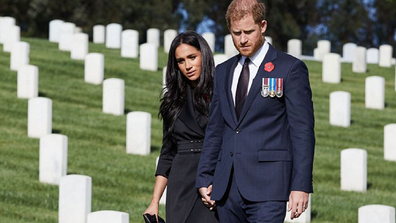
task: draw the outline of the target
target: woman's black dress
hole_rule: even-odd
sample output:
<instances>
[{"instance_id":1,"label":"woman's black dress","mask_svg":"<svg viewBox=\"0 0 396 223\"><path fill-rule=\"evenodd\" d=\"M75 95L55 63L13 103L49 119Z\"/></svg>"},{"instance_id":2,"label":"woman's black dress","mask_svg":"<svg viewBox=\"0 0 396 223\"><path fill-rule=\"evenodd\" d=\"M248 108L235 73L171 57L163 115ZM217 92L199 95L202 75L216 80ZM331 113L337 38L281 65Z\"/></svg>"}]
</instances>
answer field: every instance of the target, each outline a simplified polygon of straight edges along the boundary
<instances>
[{"instance_id":1,"label":"woman's black dress","mask_svg":"<svg viewBox=\"0 0 396 223\"><path fill-rule=\"evenodd\" d=\"M195 179L206 126L208 121L208 117L202 117L199 113L194 111L193 104L193 89L187 86L187 98L184 107L175 122L172 136L174 143L164 139L158 164L156 175L161 175L168 178L166 205L166 222L169 223L217 223L218 221L215 216L215 212L208 209L201 200L201 197L195 187Z\"/></svg>"}]
</instances>

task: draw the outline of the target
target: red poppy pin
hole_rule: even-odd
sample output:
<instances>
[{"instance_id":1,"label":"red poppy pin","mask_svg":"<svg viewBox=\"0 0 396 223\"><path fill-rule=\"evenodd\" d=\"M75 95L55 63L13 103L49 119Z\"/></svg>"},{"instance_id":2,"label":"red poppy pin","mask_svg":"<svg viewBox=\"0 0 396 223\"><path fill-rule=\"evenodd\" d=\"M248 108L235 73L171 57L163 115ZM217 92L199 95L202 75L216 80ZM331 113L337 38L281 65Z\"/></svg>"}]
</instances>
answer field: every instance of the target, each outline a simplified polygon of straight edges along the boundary
<instances>
[{"instance_id":1,"label":"red poppy pin","mask_svg":"<svg viewBox=\"0 0 396 223\"><path fill-rule=\"evenodd\" d=\"M264 70L268 72L271 72L274 68L274 64L271 62L267 62L264 67Z\"/></svg>"}]
</instances>

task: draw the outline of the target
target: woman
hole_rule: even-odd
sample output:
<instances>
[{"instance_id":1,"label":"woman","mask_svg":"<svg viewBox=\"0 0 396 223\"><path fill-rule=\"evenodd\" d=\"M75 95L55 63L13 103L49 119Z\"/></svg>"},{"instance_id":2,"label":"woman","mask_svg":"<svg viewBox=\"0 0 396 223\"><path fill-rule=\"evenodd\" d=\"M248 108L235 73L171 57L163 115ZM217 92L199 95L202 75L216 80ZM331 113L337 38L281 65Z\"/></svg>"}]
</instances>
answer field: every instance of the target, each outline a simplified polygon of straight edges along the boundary
<instances>
[{"instance_id":1,"label":"woman","mask_svg":"<svg viewBox=\"0 0 396 223\"><path fill-rule=\"evenodd\" d=\"M145 213L158 216L159 201L167 185L166 218L168 223L184 223L203 222L207 223L218 222L215 216L215 212L205 206L195 186L195 179L206 126L208 121L209 101L213 88L213 81L214 65L213 56L210 48L202 36L192 31L188 31L178 35L173 41L169 53L166 76L167 83L161 100L160 115L163 120L164 131L163 138L163 143L156 173L156 180L152 200Z\"/></svg>"}]
</instances>

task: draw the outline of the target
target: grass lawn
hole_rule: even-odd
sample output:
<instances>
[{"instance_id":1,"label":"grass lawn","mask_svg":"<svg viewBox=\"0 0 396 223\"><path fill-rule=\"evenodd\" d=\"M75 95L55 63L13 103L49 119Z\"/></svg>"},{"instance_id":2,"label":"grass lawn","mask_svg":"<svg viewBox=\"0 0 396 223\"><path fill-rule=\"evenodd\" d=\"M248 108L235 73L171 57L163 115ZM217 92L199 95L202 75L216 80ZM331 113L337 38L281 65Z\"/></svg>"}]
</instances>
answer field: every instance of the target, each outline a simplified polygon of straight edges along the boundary
<instances>
[{"instance_id":1,"label":"grass lawn","mask_svg":"<svg viewBox=\"0 0 396 223\"><path fill-rule=\"evenodd\" d=\"M161 47L159 51L159 68L157 72L139 70L139 59L120 58L120 50L106 49L104 45L90 44L89 51L103 53L105 57L105 78L120 78L125 80L125 114L132 111L144 111L152 114L151 151L150 156L143 156L126 154L126 116L115 116L102 113L102 85L92 85L84 82L84 61L70 60L70 53L58 50L58 45L43 39L21 38L30 44L30 64L39 66L39 96L51 98L53 105L53 132L68 136L68 174L80 174L92 177L92 212L102 210L115 210L129 213L131 223L142 222L141 215L150 202L154 181L155 161L161 147L162 123L158 118L159 98L162 82L162 69L166 64L167 56ZM364 74L352 73L352 64L342 64L342 84L322 83L321 62L306 61L310 75L315 111L317 141L314 168L314 188L315 192L312 196L312 222L357 222L358 207L369 204L382 204L396 207L396 163L383 160L383 129L386 124L396 123L395 68L382 68L377 65L368 65L368 72ZM17 72L10 70L10 54L4 52L0 45L0 223L54 223L58 221L58 186L39 183L39 139L27 138L27 100L17 98ZM368 189L366 193L340 191L340 151L347 148L360 148L368 151ZM329 126L329 93L340 90L350 92L352 99L352 125L348 128ZM386 80L386 108L382 110L365 109L365 77L374 75L383 76ZM160 215L165 216L164 207L161 207Z\"/></svg>"}]
</instances>

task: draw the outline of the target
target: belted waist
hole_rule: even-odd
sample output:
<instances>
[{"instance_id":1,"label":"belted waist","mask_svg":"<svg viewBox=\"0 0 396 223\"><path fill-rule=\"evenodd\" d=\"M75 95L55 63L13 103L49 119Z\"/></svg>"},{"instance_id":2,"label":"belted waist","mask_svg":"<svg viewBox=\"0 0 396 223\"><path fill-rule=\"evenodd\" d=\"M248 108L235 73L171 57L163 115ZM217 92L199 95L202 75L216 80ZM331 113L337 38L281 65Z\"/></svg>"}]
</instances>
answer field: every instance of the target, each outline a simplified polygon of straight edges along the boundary
<instances>
[{"instance_id":1,"label":"belted waist","mask_svg":"<svg viewBox=\"0 0 396 223\"><path fill-rule=\"evenodd\" d=\"M177 152L180 153L200 153L203 145L203 140L192 140L188 141L181 141L177 142Z\"/></svg>"}]
</instances>

